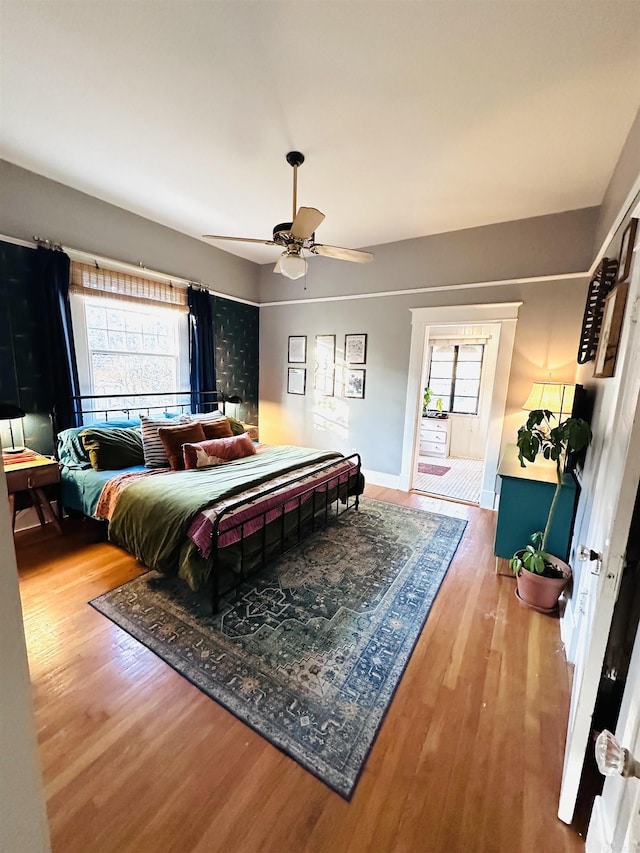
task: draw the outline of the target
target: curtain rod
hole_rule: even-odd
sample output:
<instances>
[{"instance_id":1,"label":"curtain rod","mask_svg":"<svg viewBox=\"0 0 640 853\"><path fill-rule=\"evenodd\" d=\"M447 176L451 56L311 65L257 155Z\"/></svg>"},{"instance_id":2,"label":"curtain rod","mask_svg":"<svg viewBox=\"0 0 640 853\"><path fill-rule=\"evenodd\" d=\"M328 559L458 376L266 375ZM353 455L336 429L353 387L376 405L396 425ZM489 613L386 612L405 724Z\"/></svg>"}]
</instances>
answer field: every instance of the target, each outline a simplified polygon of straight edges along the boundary
<instances>
[{"instance_id":1,"label":"curtain rod","mask_svg":"<svg viewBox=\"0 0 640 853\"><path fill-rule=\"evenodd\" d=\"M257 307L258 303L250 300L228 294L215 290L202 282L189 280L148 268L140 262L137 265L66 246L51 240L33 235L32 241L27 241L7 235L0 235L0 240L31 248L39 246L65 252L72 260L124 272L141 275L160 280L185 289L189 286L196 286L218 297Z\"/></svg>"}]
</instances>

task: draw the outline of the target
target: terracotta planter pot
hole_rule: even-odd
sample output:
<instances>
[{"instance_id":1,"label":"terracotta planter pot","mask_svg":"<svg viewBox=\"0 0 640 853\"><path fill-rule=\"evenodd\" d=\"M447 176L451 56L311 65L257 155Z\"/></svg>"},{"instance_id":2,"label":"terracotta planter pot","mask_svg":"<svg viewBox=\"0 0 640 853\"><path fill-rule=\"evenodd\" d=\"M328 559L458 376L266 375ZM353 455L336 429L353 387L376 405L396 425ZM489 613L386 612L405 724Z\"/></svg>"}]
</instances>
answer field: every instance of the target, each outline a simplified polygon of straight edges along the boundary
<instances>
[{"instance_id":1,"label":"terracotta planter pot","mask_svg":"<svg viewBox=\"0 0 640 853\"><path fill-rule=\"evenodd\" d=\"M571 578L572 571L570 565L550 554L547 559L563 574L562 578L550 578L522 569L517 577L517 596L521 602L534 609L546 613L551 613L556 610L559 597Z\"/></svg>"}]
</instances>

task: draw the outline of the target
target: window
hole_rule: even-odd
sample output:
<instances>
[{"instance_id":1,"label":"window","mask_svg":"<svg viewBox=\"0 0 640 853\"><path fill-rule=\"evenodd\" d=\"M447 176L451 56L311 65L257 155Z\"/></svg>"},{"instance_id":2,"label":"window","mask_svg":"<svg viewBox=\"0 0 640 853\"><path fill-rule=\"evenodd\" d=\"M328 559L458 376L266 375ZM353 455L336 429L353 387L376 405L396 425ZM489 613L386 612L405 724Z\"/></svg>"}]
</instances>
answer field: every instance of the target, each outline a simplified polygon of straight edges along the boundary
<instances>
[{"instance_id":1,"label":"window","mask_svg":"<svg viewBox=\"0 0 640 853\"><path fill-rule=\"evenodd\" d=\"M97 287L87 287L84 280L72 287L71 304L78 369L82 395L112 395L119 399L100 401L99 405L109 409L122 405L122 395L167 392L167 398L136 398L135 406L142 408L146 405L171 405L173 398L170 393L189 386L188 341L188 315L175 304L147 298L144 292L136 299L136 293L119 294L115 288L117 274L113 273L107 279L112 287L108 290ZM74 280L79 277L74 269ZM93 278L97 273L90 269ZM132 279L128 276L129 287Z\"/></svg>"},{"instance_id":2,"label":"window","mask_svg":"<svg viewBox=\"0 0 640 853\"><path fill-rule=\"evenodd\" d=\"M479 400L484 344L432 344L428 384L433 393L432 401L442 400L442 411L463 414L477 414Z\"/></svg>"}]
</instances>

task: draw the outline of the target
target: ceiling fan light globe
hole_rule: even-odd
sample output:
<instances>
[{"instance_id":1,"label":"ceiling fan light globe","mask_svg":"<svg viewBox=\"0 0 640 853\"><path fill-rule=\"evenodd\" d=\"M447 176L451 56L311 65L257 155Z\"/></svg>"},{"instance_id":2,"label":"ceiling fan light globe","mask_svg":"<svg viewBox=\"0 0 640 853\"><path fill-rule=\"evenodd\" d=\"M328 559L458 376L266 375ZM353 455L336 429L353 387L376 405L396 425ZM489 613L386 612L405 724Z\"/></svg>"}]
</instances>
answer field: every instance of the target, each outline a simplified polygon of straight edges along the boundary
<instances>
[{"instance_id":1,"label":"ceiling fan light globe","mask_svg":"<svg viewBox=\"0 0 640 853\"><path fill-rule=\"evenodd\" d=\"M279 262L279 272L286 277L295 280L305 275L307 271L307 261L298 254L289 253L285 253L281 258Z\"/></svg>"}]
</instances>

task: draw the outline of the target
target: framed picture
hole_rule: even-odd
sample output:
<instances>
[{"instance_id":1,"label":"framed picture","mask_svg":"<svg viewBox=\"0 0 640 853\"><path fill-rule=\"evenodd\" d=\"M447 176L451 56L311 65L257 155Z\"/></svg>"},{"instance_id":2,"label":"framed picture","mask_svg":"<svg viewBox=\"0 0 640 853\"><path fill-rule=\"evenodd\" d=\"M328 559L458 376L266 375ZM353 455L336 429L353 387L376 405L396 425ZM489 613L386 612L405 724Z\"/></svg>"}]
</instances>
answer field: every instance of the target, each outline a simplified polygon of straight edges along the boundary
<instances>
[{"instance_id":1,"label":"framed picture","mask_svg":"<svg viewBox=\"0 0 640 853\"><path fill-rule=\"evenodd\" d=\"M345 337L345 364L366 364L367 342L367 334L347 334Z\"/></svg>"},{"instance_id":2,"label":"framed picture","mask_svg":"<svg viewBox=\"0 0 640 853\"><path fill-rule=\"evenodd\" d=\"M335 359L336 335L318 335L316 338L316 351L315 380L314 385L315 389L325 396L333 396L335 383Z\"/></svg>"},{"instance_id":3,"label":"framed picture","mask_svg":"<svg viewBox=\"0 0 640 853\"><path fill-rule=\"evenodd\" d=\"M288 383L287 392L290 394L305 395L306 391L306 368L288 368Z\"/></svg>"},{"instance_id":4,"label":"framed picture","mask_svg":"<svg viewBox=\"0 0 640 853\"><path fill-rule=\"evenodd\" d=\"M633 218L629 223L623 233L619 257L619 261L617 281L624 282L629 276L633 259L633 252L638 223L638 219Z\"/></svg>"},{"instance_id":5,"label":"framed picture","mask_svg":"<svg viewBox=\"0 0 640 853\"><path fill-rule=\"evenodd\" d=\"M346 369L345 374L345 397L359 399L364 399L365 395L365 381L366 369Z\"/></svg>"},{"instance_id":6,"label":"framed picture","mask_svg":"<svg viewBox=\"0 0 640 853\"><path fill-rule=\"evenodd\" d=\"M288 363L306 363L306 358L307 336L289 336L288 341Z\"/></svg>"},{"instance_id":7,"label":"framed picture","mask_svg":"<svg viewBox=\"0 0 640 853\"><path fill-rule=\"evenodd\" d=\"M629 282L619 282L606 297L603 312L602 324L599 337L594 370L594 377L603 378L614 376L619 341L624 315L625 306L629 287Z\"/></svg>"}]
</instances>

